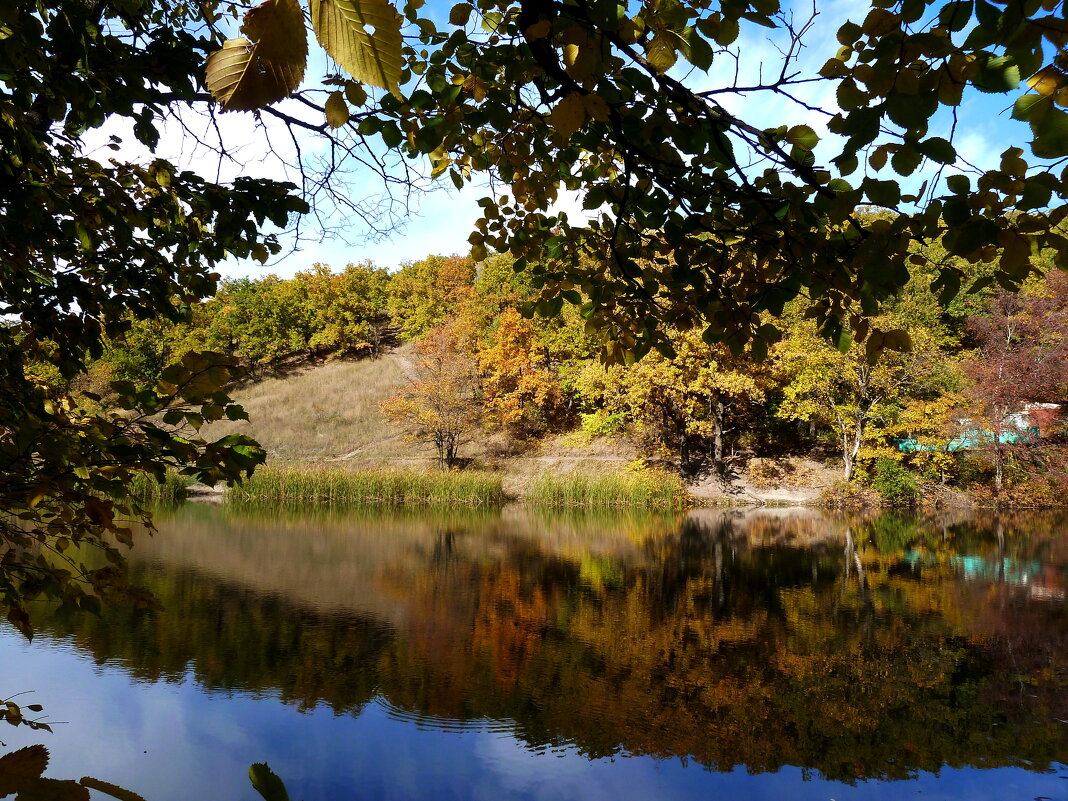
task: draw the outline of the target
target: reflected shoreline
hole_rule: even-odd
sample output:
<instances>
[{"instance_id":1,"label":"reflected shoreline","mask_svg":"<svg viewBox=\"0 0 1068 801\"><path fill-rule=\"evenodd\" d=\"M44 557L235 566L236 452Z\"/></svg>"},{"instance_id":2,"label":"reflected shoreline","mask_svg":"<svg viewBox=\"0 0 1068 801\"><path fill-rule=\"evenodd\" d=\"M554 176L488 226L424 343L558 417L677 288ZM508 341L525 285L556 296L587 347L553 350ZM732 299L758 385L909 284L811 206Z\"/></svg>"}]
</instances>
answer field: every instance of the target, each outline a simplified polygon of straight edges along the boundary
<instances>
[{"instance_id":1,"label":"reflected shoreline","mask_svg":"<svg viewBox=\"0 0 1068 801\"><path fill-rule=\"evenodd\" d=\"M834 781L905 779L945 767L1023 766L1039 772L1068 760L1068 627L1063 598L1068 575L1063 522L1048 515L995 518L836 515L811 509L703 510L686 514L553 514L515 508L497 512L401 513L367 509L305 513L188 505L159 515L159 533L134 547L130 569L164 603L164 612L113 610L63 626L41 617L41 632L140 682L178 681L190 675L204 690L266 695L305 711L325 706L340 715L360 716L372 701L400 722L442 734L481 727L510 732L532 751L567 742L588 758L630 755L689 760L714 771L774 772L792 764Z\"/></svg>"}]
</instances>

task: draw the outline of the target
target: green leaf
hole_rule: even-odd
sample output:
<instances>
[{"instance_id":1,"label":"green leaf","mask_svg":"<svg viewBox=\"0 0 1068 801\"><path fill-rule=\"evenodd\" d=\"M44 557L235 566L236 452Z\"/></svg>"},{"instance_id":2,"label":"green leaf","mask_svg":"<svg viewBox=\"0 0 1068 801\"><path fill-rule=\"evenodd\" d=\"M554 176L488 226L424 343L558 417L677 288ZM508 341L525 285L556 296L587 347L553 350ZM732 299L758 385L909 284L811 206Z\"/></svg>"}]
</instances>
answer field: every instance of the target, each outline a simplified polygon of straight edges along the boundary
<instances>
[{"instance_id":1,"label":"green leaf","mask_svg":"<svg viewBox=\"0 0 1068 801\"><path fill-rule=\"evenodd\" d=\"M1052 98L1037 94L1029 93L1021 96L1014 102L1012 115L1013 119L1035 123L1052 107Z\"/></svg>"},{"instance_id":2,"label":"green leaf","mask_svg":"<svg viewBox=\"0 0 1068 801\"><path fill-rule=\"evenodd\" d=\"M379 132L384 144L390 148L395 148L400 145L404 138L400 128L395 122L389 121L382 124Z\"/></svg>"},{"instance_id":3,"label":"green leaf","mask_svg":"<svg viewBox=\"0 0 1068 801\"><path fill-rule=\"evenodd\" d=\"M785 141L804 150L812 151L819 142L819 137L812 128L806 125L795 125L788 130L785 137Z\"/></svg>"},{"instance_id":4,"label":"green leaf","mask_svg":"<svg viewBox=\"0 0 1068 801\"><path fill-rule=\"evenodd\" d=\"M896 208L900 201L901 193L899 184L892 180L882 181L869 178L865 178L862 183L863 190L869 199L875 204L889 208Z\"/></svg>"},{"instance_id":5,"label":"green leaf","mask_svg":"<svg viewBox=\"0 0 1068 801\"><path fill-rule=\"evenodd\" d=\"M842 353L848 353L852 345L853 341L851 330L845 327L840 327L834 337L834 343L837 349Z\"/></svg>"},{"instance_id":6,"label":"green leaf","mask_svg":"<svg viewBox=\"0 0 1068 801\"><path fill-rule=\"evenodd\" d=\"M449 20L450 24L458 26L466 26L474 7L468 3L459 3L451 8L449 16Z\"/></svg>"},{"instance_id":7,"label":"green leaf","mask_svg":"<svg viewBox=\"0 0 1068 801\"><path fill-rule=\"evenodd\" d=\"M1059 158L1068 154L1068 113L1058 108L1051 108L1041 119L1031 123L1035 137L1031 144L1032 152L1040 158Z\"/></svg>"},{"instance_id":8,"label":"green leaf","mask_svg":"<svg viewBox=\"0 0 1068 801\"><path fill-rule=\"evenodd\" d=\"M891 165L895 172L903 176L911 175L919 166L922 160L922 154L916 149L906 144L901 146L891 159Z\"/></svg>"},{"instance_id":9,"label":"green leaf","mask_svg":"<svg viewBox=\"0 0 1068 801\"><path fill-rule=\"evenodd\" d=\"M952 32L957 32L963 29L971 19L973 5L972 0L952 0L939 11L939 24Z\"/></svg>"},{"instance_id":10,"label":"green leaf","mask_svg":"<svg viewBox=\"0 0 1068 801\"><path fill-rule=\"evenodd\" d=\"M940 137L931 137L917 144L917 149L924 155L933 160L943 164L951 164L955 162L957 155L955 149L950 142Z\"/></svg>"},{"instance_id":11,"label":"green leaf","mask_svg":"<svg viewBox=\"0 0 1068 801\"><path fill-rule=\"evenodd\" d=\"M976 63L978 68L975 76L972 81L973 85L982 92L993 93L1003 93L1016 89L1020 81L1020 71L1014 60L1010 56L994 57L984 53L977 58Z\"/></svg>"},{"instance_id":12,"label":"green leaf","mask_svg":"<svg viewBox=\"0 0 1068 801\"><path fill-rule=\"evenodd\" d=\"M922 129L938 108L938 102L937 95L933 92L919 94L893 93L886 102L886 113L895 124L910 130Z\"/></svg>"},{"instance_id":13,"label":"green leaf","mask_svg":"<svg viewBox=\"0 0 1068 801\"><path fill-rule=\"evenodd\" d=\"M860 25L850 21L846 21L839 29L837 35L837 41L843 46L851 47L861 36L863 31Z\"/></svg>"},{"instance_id":14,"label":"green leaf","mask_svg":"<svg viewBox=\"0 0 1068 801\"><path fill-rule=\"evenodd\" d=\"M721 19L717 30L714 36L715 41L720 45L726 47L735 42L739 36L740 30L738 20L727 17Z\"/></svg>"},{"instance_id":15,"label":"green leaf","mask_svg":"<svg viewBox=\"0 0 1068 801\"><path fill-rule=\"evenodd\" d=\"M946 178L947 185L951 192L958 195L966 195L970 193L970 178L965 175L951 175Z\"/></svg>"},{"instance_id":16,"label":"green leaf","mask_svg":"<svg viewBox=\"0 0 1068 801\"><path fill-rule=\"evenodd\" d=\"M683 49L683 55L693 65L706 72L710 69L714 58L714 51L707 41L702 37L694 27L687 27L683 33L683 39L686 45Z\"/></svg>"},{"instance_id":17,"label":"green leaf","mask_svg":"<svg viewBox=\"0 0 1068 801\"><path fill-rule=\"evenodd\" d=\"M933 282L931 286L932 290L939 291L938 300L943 307L948 305L959 293L961 285L961 276L958 271L950 268L942 270L937 280Z\"/></svg>"}]
</instances>

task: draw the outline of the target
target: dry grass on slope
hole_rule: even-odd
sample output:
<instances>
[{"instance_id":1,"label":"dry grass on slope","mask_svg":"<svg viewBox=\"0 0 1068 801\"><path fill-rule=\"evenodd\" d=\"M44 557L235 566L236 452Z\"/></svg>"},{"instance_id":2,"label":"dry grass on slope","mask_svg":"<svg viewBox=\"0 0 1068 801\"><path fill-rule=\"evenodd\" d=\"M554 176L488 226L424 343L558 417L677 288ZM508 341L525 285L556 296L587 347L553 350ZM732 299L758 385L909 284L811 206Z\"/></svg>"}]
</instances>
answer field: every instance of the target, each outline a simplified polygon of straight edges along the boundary
<instances>
[{"instance_id":1,"label":"dry grass on slope","mask_svg":"<svg viewBox=\"0 0 1068 801\"><path fill-rule=\"evenodd\" d=\"M378 359L353 362L331 362L282 378L272 378L240 389L232 394L249 414L250 422L218 422L205 429L206 437L215 438L230 433L251 435L265 447L270 461L317 460L339 460L339 466L349 462L365 464L396 458L420 458L426 454L416 445L405 441L396 428L385 421L379 410L379 404L408 381L407 348L401 348Z\"/></svg>"}]
</instances>

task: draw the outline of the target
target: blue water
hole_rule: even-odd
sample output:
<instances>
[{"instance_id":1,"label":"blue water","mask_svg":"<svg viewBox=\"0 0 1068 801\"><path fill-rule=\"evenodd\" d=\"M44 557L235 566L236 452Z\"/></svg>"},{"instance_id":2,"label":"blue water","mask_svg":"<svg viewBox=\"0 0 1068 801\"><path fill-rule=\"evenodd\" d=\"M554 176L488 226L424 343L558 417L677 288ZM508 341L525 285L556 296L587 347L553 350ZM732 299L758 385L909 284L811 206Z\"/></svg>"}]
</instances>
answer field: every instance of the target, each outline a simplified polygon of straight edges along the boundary
<instances>
[{"instance_id":1,"label":"blue water","mask_svg":"<svg viewBox=\"0 0 1068 801\"><path fill-rule=\"evenodd\" d=\"M624 741L612 757L589 758L590 749L551 735L534 743L512 720L433 715L424 709L407 709L375 693L367 704L336 713L323 702L310 707L280 700L281 688L241 689L239 679L220 682L198 679L206 667L192 659L183 672L163 671L153 679L129 649L111 658L108 645L91 641L93 626L65 632L45 627L31 644L9 629L0 632L0 696L32 690L15 701L44 704L53 734L5 727L0 738L7 750L42 742L52 754L47 776L72 779L89 774L142 794L148 801L199 799L258 799L246 778L250 763L266 761L286 782L294 801L338 799L421 799L497 801L508 799L605 801L697 799L988 799L1000 801L1068 798L1068 772L1063 755L1040 771L1021 766L986 768L979 764L919 772L904 780L829 781L810 766L788 764L754 774L741 765L725 771L710 770L684 754L662 758L628 755ZM600 559L617 562L626 583L638 562L648 566L650 557L631 529L625 537L612 532L594 543ZM381 623L394 636L446 637L433 621L412 619L410 612ZM179 537L180 519L150 547L155 571L197 558L188 552L168 550L167 537ZM398 551L376 554L367 575L385 570L383 563L434 550L418 548L419 532ZM500 549L500 528L486 536L492 547L472 540L473 556L486 574L488 555ZM261 520L255 524L257 538L271 538L271 526ZM1052 621L1063 621L1063 599L1049 607ZM622 588L593 591L587 586L583 595L604 598ZM226 521L220 520L220 537L239 537ZM531 533L506 534L529 548ZM575 532L568 528L566 551L575 552ZM360 537L374 537L374 524L363 523ZM143 655L152 650L145 640L133 652ZM1051 667L1063 672L1063 652ZM559 535L547 549L561 548ZM334 524L313 522L322 531ZM139 633L152 628L141 620ZM612 733L598 732L599 743ZM656 719L638 725L660 725Z\"/></svg>"}]
</instances>

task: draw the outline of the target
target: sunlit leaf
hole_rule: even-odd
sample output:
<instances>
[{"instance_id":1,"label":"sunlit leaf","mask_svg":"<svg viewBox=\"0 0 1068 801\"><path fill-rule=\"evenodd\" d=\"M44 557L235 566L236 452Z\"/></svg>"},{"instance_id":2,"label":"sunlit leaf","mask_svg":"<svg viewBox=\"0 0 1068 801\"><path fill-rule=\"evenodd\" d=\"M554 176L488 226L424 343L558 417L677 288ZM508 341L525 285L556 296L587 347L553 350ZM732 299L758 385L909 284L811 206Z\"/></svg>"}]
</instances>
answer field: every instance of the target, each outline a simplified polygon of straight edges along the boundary
<instances>
[{"instance_id":1,"label":"sunlit leaf","mask_svg":"<svg viewBox=\"0 0 1068 801\"><path fill-rule=\"evenodd\" d=\"M984 92L993 93L1001 93L1013 90L1020 84L1020 71L1014 60L1009 56L993 57L983 54L977 61L978 70L973 81L975 87Z\"/></svg>"},{"instance_id":2,"label":"sunlit leaf","mask_svg":"<svg viewBox=\"0 0 1068 801\"><path fill-rule=\"evenodd\" d=\"M401 18L392 5L384 0L310 0L312 23L317 39L330 56L355 79L367 84L386 89L400 97L399 84L403 65L401 51Z\"/></svg>"},{"instance_id":3,"label":"sunlit leaf","mask_svg":"<svg viewBox=\"0 0 1068 801\"><path fill-rule=\"evenodd\" d=\"M348 107L340 91L334 91L329 96L325 104L325 114L328 125L332 128L338 128L344 125L349 121L350 115Z\"/></svg>"},{"instance_id":4,"label":"sunlit leaf","mask_svg":"<svg viewBox=\"0 0 1068 801\"><path fill-rule=\"evenodd\" d=\"M303 14L296 0L267 0L246 13L242 30L247 36L227 40L222 48L209 56L206 66L206 81L209 90L225 110L232 111L259 109L285 98L297 89L303 78L307 57L307 42Z\"/></svg>"},{"instance_id":5,"label":"sunlit leaf","mask_svg":"<svg viewBox=\"0 0 1068 801\"><path fill-rule=\"evenodd\" d=\"M586 105L583 95L577 92L572 92L556 104L549 116L549 122L561 141L567 141L584 124L586 117Z\"/></svg>"},{"instance_id":6,"label":"sunlit leaf","mask_svg":"<svg viewBox=\"0 0 1068 801\"><path fill-rule=\"evenodd\" d=\"M785 141L804 150L811 150L815 148L819 141L819 137L812 128L806 125L795 125L788 130L786 134Z\"/></svg>"}]
</instances>

